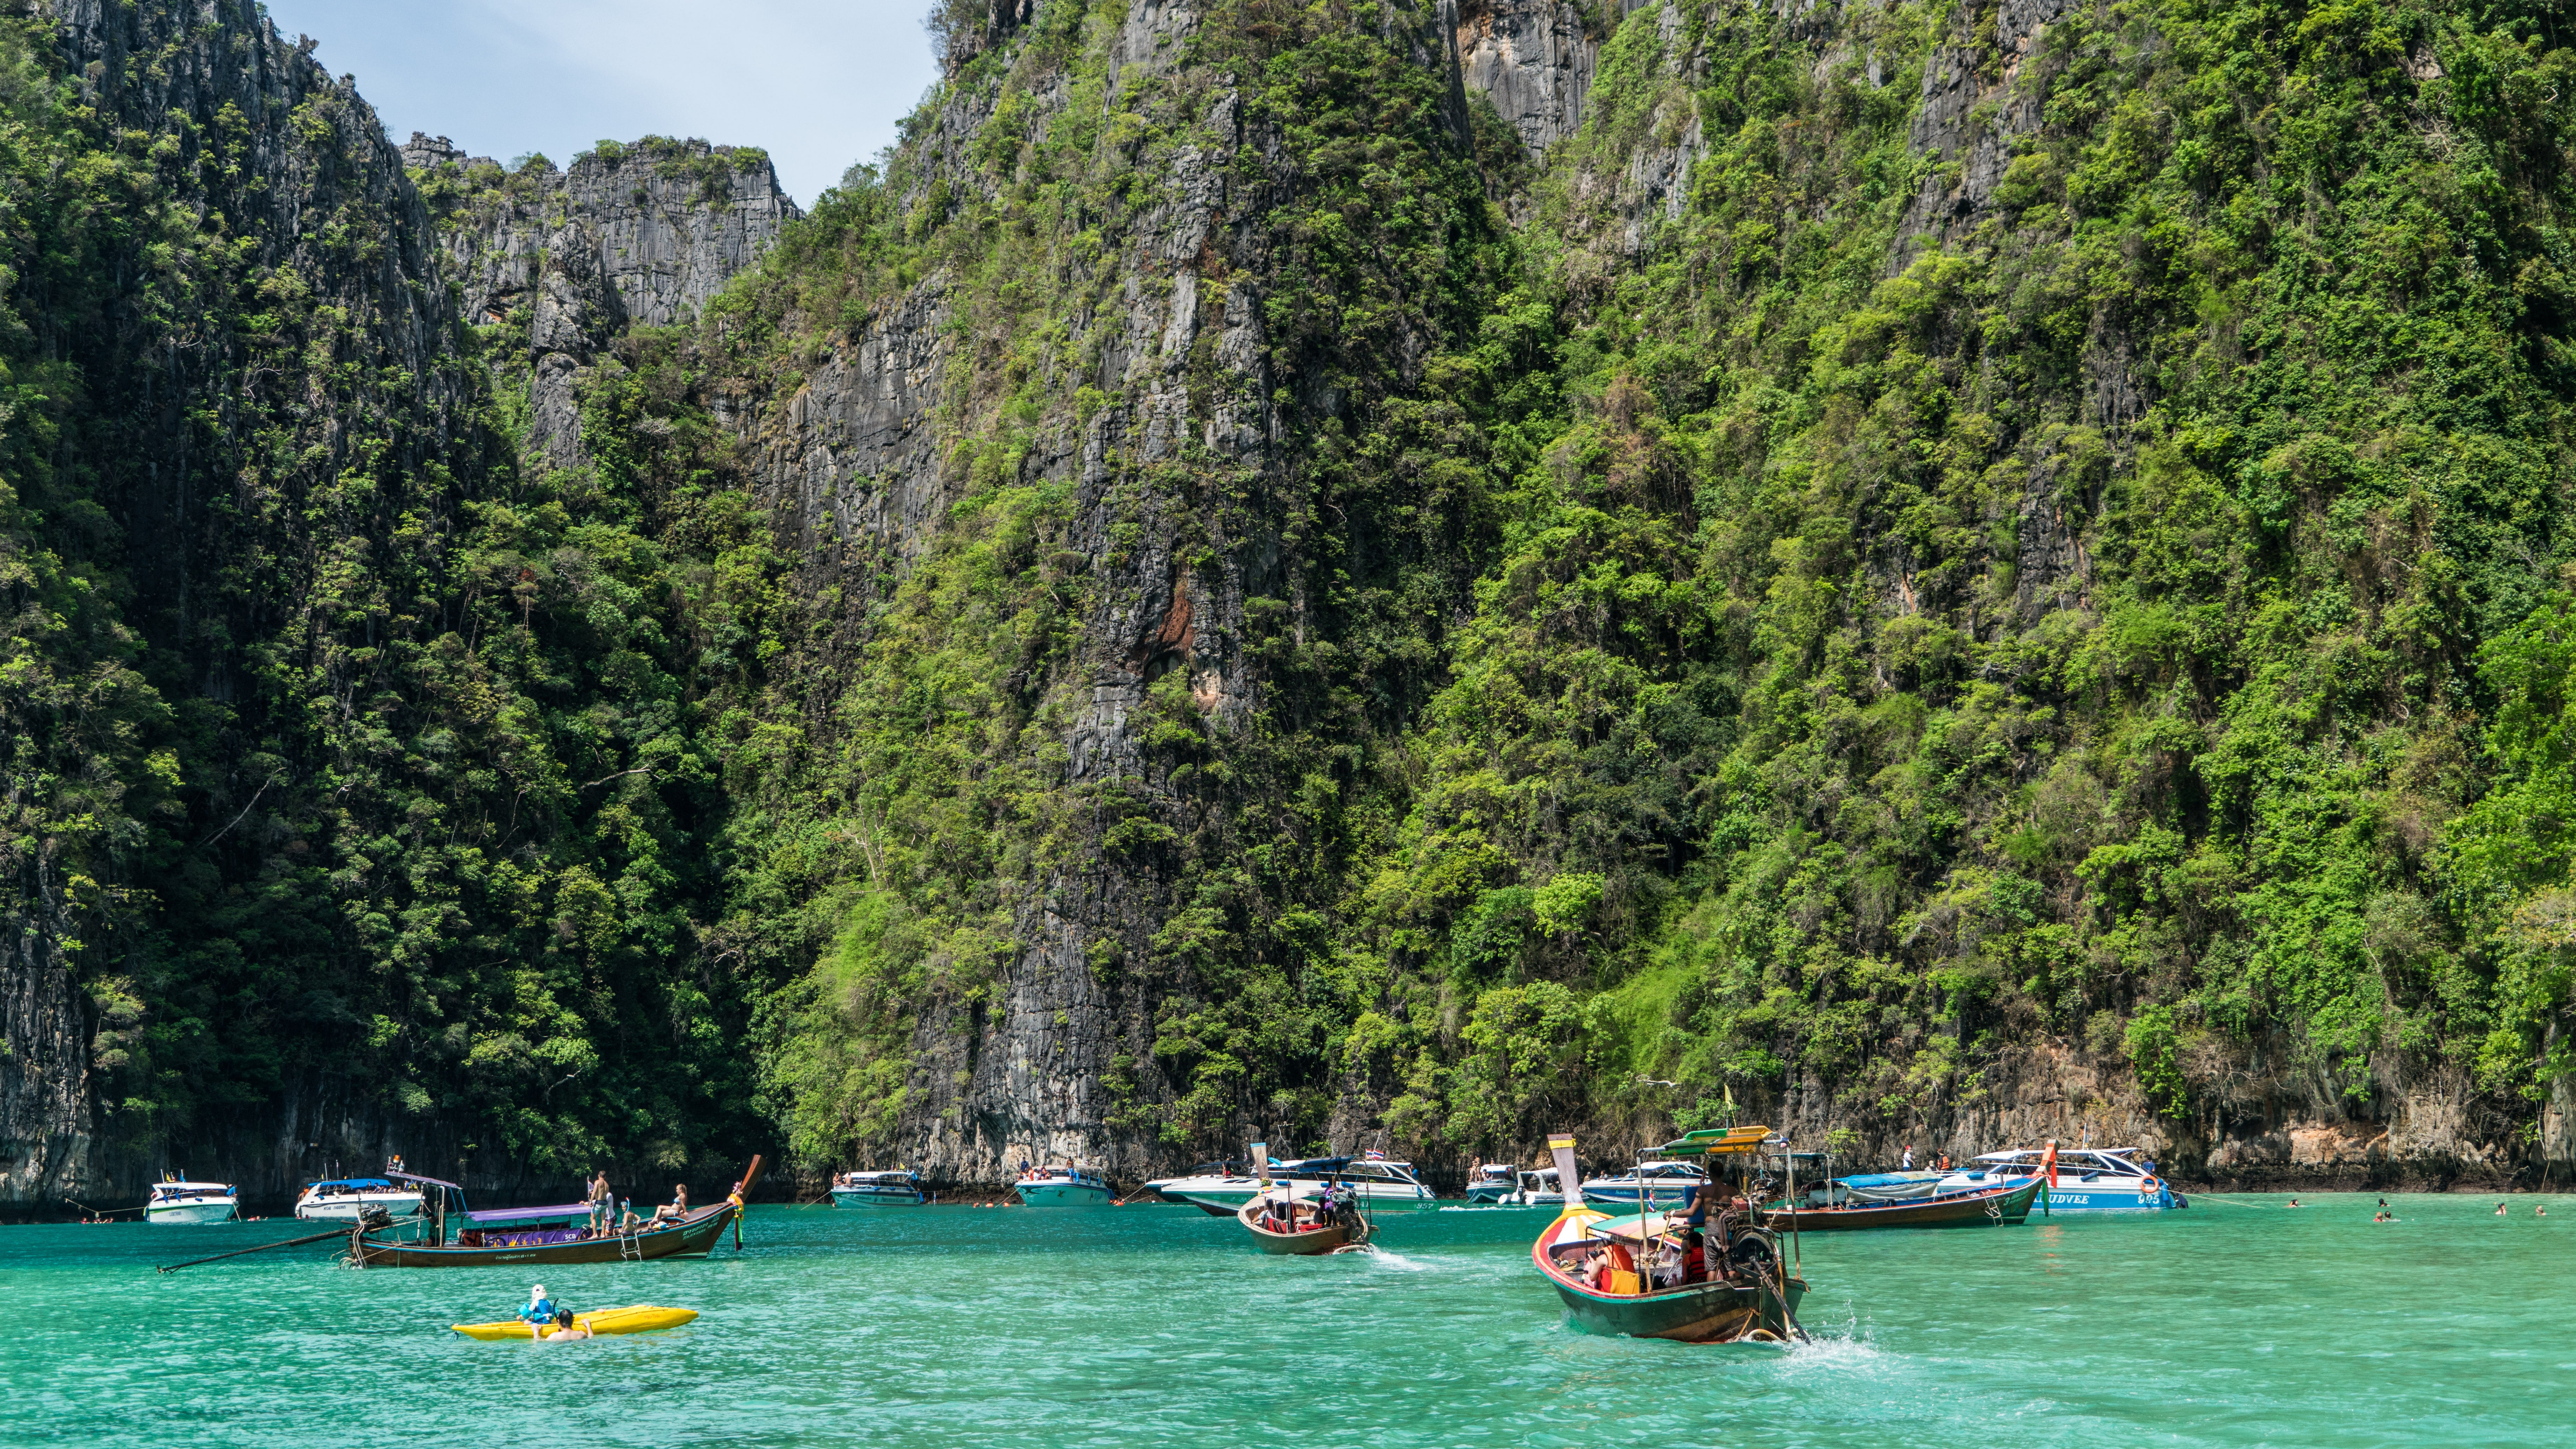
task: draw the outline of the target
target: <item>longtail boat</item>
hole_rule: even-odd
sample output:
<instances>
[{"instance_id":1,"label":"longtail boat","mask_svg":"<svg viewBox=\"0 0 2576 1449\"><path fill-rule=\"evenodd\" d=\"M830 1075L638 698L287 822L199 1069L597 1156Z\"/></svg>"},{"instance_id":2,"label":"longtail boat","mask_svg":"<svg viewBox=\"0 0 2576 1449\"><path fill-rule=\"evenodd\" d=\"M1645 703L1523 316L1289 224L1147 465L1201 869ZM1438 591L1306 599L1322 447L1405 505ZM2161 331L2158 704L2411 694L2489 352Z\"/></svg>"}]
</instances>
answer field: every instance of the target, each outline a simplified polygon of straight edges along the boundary
<instances>
[{"instance_id":1,"label":"longtail boat","mask_svg":"<svg viewBox=\"0 0 2576 1449\"><path fill-rule=\"evenodd\" d=\"M1322 1159L1313 1165L1330 1174L1320 1191L1300 1191L1296 1180L1271 1181L1266 1166L1260 1169L1262 1190L1236 1210L1236 1218L1266 1253L1277 1255L1319 1255L1367 1245L1375 1226L1360 1210L1360 1195L1340 1180L1351 1159ZM1255 1144L1255 1161L1265 1163L1264 1144Z\"/></svg>"},{"instance_id":2,"label":"longtail boat","mask_svg":"<svg viewBox=\"0 0 2576 1449\"><path fill-rule=\"evenodd\" d=\"M1936 1196L1884 1202L1850 1201L1829 1205L1775 1203L1761 1210L1763 1224L1774 1229L1815 1230L1999 1226L2023 1223L2045 1182L2033 1177L2019 1182Z\"/></svg>"},{"instance_id":3,"label":"longtail boat","mask_svg":"<svg viewBox=\"0 0 2576 1449\"><path fill-rule=\"evenodd\" d=\"M463 1219L451 1242L445 1208L448 1192L463 1196L456 1184L405 1175L407 1180L438 1189L429 1241L399 1242L376 1236L379 1230L363 1226L351 1232L348 1260L360 1267L442 1267L577 1264L708 1256L729 1226L735 1228L738 1247L740 1214L761 1172L763 1159L755 1154L740 1182L725 1199L679 1218L624 1231L597 1233L585 1227L521 1226L570 1215L555 1208L455 1214ZM571 1205L570 1213L586 1212L586 1205Z\"/></svg>"},{"instance_id":4,"label":"longtail boat","mask_svg":"<svg viewBox=\"0 0 2576 1449\"><path fill-rule=\"evenodd\" d=\"M1555 1288L1574 1322L1589 1333L1693 1342L1786 1341L1805 1338L1795 1311L1808 1286L1783 1259L1778 1238L1741 1207L1722 1211L1704 1229L1691 1227L1679 1215L1646 1211L1615 1216L1584 1204L1569 1134L1549 1139L1561 1182L1567 1185L1567 1206L1532 1244L1533 1263ZM1658 1155L1707 1155L1713 1158L1750 1156L1770 1140L1767 1126L1699 1131L1656 1150Z\"/></svg>"}]
</instances>

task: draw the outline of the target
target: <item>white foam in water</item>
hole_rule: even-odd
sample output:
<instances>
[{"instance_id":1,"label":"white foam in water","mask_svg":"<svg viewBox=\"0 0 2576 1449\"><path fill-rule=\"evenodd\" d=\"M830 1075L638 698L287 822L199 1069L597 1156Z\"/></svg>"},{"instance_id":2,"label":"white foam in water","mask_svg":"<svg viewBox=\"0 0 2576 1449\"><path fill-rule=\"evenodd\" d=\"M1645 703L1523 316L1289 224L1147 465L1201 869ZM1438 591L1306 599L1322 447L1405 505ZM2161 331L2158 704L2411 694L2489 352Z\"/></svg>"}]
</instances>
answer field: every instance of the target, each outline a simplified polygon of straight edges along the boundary
<instances>
[{"instance_id":1,"label":"white foam in water","mask_svg":"<svg viewBox=\"0 0 2576 1449\"><path fill-rule=\"evenodd\" d=\"M1808 1340L1791 1345L1789 1356L1793 1365L1800 1370L1849 1371L1872 1368L1886 1356L1869 1338L1867 1330L1854 1313L1841 1324L1810 1326Z\"/></svg>"},{"instance_id":2,"label":"white foam in water","mask_svg":"<svg viewBox=\"0 0 2576 1449\"><path fill-rule=\"evenodd\" d=\"M1374 1245L1368 1245L1364 1250L1372 1261L1381 1266L1397 1270L1411 1272L1432 1271L1433 1264L1388 1251Z\"/></svg>"}]
</instances>

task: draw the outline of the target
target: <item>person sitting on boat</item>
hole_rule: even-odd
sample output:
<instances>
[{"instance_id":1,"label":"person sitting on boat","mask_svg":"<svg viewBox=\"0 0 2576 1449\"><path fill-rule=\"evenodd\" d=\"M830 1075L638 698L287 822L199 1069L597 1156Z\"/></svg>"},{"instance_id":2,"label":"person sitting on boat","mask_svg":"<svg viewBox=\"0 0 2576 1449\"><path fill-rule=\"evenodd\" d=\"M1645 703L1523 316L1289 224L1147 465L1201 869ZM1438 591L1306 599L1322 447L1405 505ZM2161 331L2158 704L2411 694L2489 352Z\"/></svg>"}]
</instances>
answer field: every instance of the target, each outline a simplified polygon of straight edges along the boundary
<instances>
[{"instance_id":1,"label":"person sitting on boat","mask_svg":"<svg viewBox=\"0 0 2576 1449\"><path fill-rule=\"evenodd\" d=\"M554 1319L558 1307L547 1295L547 1291L542 1283L531 1286L529 1302L518 1316L529 1323L542 1325Z\"/></svg>"},{"instance_id":2,"label":"person sitting on boat","mask_svg":"<svg viewBox=\"0 0 2576 1449\"><path fill-rule=\"evenodd\" d=\"M685 1219L689 1210L685 1183L675 1184L675 1197L673 1201L657 1208L653 1219L655 1223Z\"/></svg>"}]
</instances>

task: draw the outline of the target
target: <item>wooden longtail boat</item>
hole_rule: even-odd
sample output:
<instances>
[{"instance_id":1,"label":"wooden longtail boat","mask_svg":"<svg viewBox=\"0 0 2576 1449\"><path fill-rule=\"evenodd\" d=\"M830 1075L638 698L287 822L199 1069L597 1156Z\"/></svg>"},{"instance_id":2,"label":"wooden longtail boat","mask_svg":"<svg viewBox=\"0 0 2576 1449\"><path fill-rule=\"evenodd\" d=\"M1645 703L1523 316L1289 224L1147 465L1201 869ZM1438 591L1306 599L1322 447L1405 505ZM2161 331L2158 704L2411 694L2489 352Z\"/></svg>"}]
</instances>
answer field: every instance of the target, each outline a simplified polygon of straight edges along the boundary
<instances>
[{"instance_id":1,"label":"wooden longtail boat","mask_svg":"<svg viewBox=\"0 0 2576 1449\"><path fill-rule=\"evenodd\" d=\"M1570 1135L1549 1138L1560 1181L1567 1186L1567 1207L1533 1242L1532 1261L1556 1290L1574 1322L1587 1332L1616 1336L1665 1338L1685 1342L1788 1341L1805 1337L1795 1312L1808 1286L1782 1257L1779 1241L1769 1229L1747 1223L1740 1209L1720 1212L1703 1226L1701 1263L1693 1269L1684 1246L1691 1231L1681 1216L1644 1211L1615 1217L1583 1203ZM1767 1126L1694 1132L1656 1151L1662 1156L1701 1155L1746 1159L1770 1141ZM1668 1252L1684 1266L1656 1286L1656 1268ZM1588 1282L1581 1269L1598 1254L1603 1260L1596 1278Z\"/></svg>"},{"instance_id":2,"label":"wooden longtail boat","mask_svg":"<svg viewBox=\"0 0 2576 1449\"><path fill-rule=\"evenodd\" d=\"M1758 1228L1739 1228L1717 1274L1704 1281L1649 1291L1614 1292L1588 1286L1575 1276L1575 1263L1614 1239L1604 1227L1628 1226L1627 1243L1635 1243L1635 1217L1615 1219L1591 1209L1573 1206L1541 1233L1532 1249L1533 1260L1555 1288L1575 1321L1586 1331L1602 1335L1662 1338L1688 1342L1733 1342L1751 1337L1787 1341L1805 1336L1796 1321L1796 1308L1808 1286L1782 1268L1770 1233ZM1662 1227L1660 1220L1649 1218L1649 1230Z\"/></svg>"},{"instance_id":3,"label":"wooden longtail boat","mask_svg":"<svg viewBox=\"0 0 2576 1449\"><path fill-rule=\"evenodd\" d=\"M762 1170L762 1157L754 1155L738 1187L721 1202L694 1211L678 1221L635 1231L542 1242L554 1234L505 1234L503 1244L471 1246L449 1242L441 1212L434 1242L404 1243L379 1238L368 1228L352 1230L349 1260L359 1267L541 1266L708 1256L729 1226L737 1228L744 1205Z\"/></svg>"},{"instance_id":4,"label":"wooden longtail boat","mask_svg":"<svg viewBox=\"0 0 2576 1449\"><path fill-rule=\"evenodd\" d=\"M1773 1229L1820 1230L1997 1226L2023 1223L2045 1180L2034 1178L2018 1183L1936 1197L1881 1203L1849 1203L1833 1206L1792 1208L1778 1204L1762 1210L1762 1222Z\"/></svg>"},{"instance_id":5,"label":"wooden longtail boat","mask_svg":"<svg viewBox=\"0 0 2576 1449\"><path fill-rule=\"evenodd\" d=\"M1256 1196L1236 1212L1237 1219L1252 1235L1264 1252L1276 1255L1321 1255L1349 1247L1365 1246L1373 1234L1373 1226L1355 1213L1347 1212L1325 1220L1321 1225L1294 1232L1278 1232L1264 1225L1264 1219L1280 1199Z\"/></svg>"}]
</instances>

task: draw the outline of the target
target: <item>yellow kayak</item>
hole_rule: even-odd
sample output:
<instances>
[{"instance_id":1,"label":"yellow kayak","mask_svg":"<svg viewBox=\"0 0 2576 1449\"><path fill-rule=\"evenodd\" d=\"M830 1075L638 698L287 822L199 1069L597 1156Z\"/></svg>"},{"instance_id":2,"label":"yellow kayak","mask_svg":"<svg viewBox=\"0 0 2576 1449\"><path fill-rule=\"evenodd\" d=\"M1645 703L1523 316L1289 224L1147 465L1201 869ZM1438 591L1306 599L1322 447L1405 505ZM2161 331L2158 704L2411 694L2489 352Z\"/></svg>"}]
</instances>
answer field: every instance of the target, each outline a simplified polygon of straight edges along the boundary
<instances>
[{"instance_id":1,"label":"yellow kayak","mask_svg":"<svg viewBox=\"0 0 2576 1449\"><path fill-rule=\"evenodd\" d=\"M594 1334L625 1334L666 1329L686 1324L699 1316L695 1310L647 1305L598 1310L575 1315L575 1324ZM522 1319L489 1323L452 1325L454 1331L480 1340L529 1339L532 1335L532 1325Z\"/></svg>"}]
</instances>

